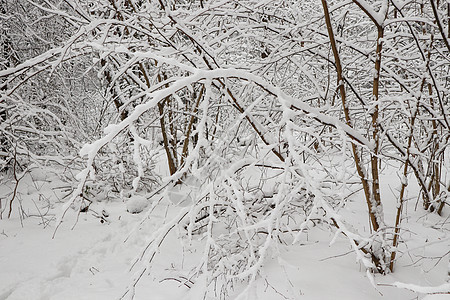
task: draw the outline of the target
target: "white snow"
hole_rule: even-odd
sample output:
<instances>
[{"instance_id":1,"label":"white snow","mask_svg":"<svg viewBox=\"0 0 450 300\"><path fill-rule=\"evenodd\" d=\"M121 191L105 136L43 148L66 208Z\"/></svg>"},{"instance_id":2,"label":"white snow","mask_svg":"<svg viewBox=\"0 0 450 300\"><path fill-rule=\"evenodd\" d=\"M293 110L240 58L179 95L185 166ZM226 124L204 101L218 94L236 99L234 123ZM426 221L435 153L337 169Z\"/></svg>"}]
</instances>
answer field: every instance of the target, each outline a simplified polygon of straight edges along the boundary
<instances>
[{"instance_id":1,"label":"white snow","mask_svg":"<svg viewBox=\"0 0 450 300\"><path fill-rule=\"evenodd\" d=\"M190 191L194 191L198 183L194 180L186 180L190 183L172 190L168 197L179 206L162 206L144 216L140 214L153 200L137 194L127 199L125 205L120 199L92 203L89 212L79 214L77 226L71 230L72 221L77 217L77 212L70 208L67 214L54 239L53 235L54 214L60 210L61 203L54 205L47 214L40 216L33 214L36 210L33 199L42 213L48 202L37 200L42 194L53 203L65 193L53 194L62 183L52 176L35 187L29 176L22 184L21 200L24 209L31 215L23 220L23 228L16 212L10 220L3 218L0 222L0 299L8 300L75 299L103 300L118 299L127 289L133 274L141 270L147 270L136 288L135 300L150 299L200 299L205 287L204 278L190 279L190 270L195 264L202 252L202 236L195 236L190 244L183 243L183 232L172 231L166 236L162 233L188 211L189 207L179 208L180 202L186 201ZM272 250L266 253L260 272L250 290L251 299L267 300L288 299L346 299L350 300L369 299L448 299L449 295L427 293L448 291L447 272L448 254L439 259L448 249L448 222L435 215L425 215L421 211L415 214L410 211L409 221L403 225L409 229L403 236L409 247L401 245L396 270L393 274L383 276L372 273L377 288L373 287L360 262L355 264L355 256L346 238L341 235L336 236L333 245L328 244L335 234L318 226L312 226L301 233L295 245L280 243L276 254ZM353 203L339 213L345 218L351 217L362 231L368 231L365 207L359 195L355 195ZM150 268L145 261L152 256L154 245L145 253L148 237L154 235L161 235L161 246ZM382 196L388 198L390 179L396 179L397 173L393 170L381 180ZM241 293L248 285L244 281L229 291L231 300ZM385 203L386 219L394 217L395 204L395 200ZM0 187L0 197L4 199L12 187L8 184ZM101 212L104 208L108 211L107 222L102 222L95 212ZM163 224L168 215L178 215L172 223ZM129 271L135 261L137 266Z\"/></svg>"}]
</instances>

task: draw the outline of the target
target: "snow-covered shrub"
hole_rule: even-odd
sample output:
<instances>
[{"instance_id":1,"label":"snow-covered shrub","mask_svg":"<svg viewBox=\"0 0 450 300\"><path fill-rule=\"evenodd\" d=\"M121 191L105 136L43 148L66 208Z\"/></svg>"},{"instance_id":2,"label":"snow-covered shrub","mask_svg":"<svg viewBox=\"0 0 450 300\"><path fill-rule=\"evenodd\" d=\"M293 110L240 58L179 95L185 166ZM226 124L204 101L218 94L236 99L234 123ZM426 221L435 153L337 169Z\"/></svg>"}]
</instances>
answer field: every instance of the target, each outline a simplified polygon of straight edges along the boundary
<instances>
[{"instance_id":1,"label":"snow-covered shrub","mask_svg":"<svg viewBox=\"0 0 450 300\"><path fill-rule=\"evenodd\" d=\"M327 2L293 1L268 2L252 1L93 1L87 0L69 8L62 4L46 9L80 28L59 46L55 47L18 66L0 72L0 76L11 76L5 98L35 74L33 70L54 70L79 57L88 57L106 90L108 112L115 110L116 116L110 118L102 136L93 138L80 152L86 163L78 176L79 184L64 209L74 205L82 206L80 195L95 182L125 196L142 195L152 203L143 221L161 206L168 205L175 212L162 221L132 268L138 275L133 277L127 294L132 297L137 283L150 266L167 236L176 228L189 243L198 236L205 251L192 272L194 277L205 281L205 295L216 289L226 291L240 280L255 281L263 264L279 243L298 242L307 228L322 221L347 238L357 258L372 279L371 272L385 273L393 269L400 233L407 178L412 171L420 184L425 205L445 206L443 176L444 164L449 135L448 96L443 87L448 87L448 44L436 26L425 26L440 21L439 16L418 22L436 10L425 4L420 10L406 4L397 8L398 2L380 1L374 7L363 1L344 2L330 1L330 11ZM395 222L392 227L385 219L380 187L381 163L397 160L402 164L401 186L392 199L398 202ZM339 213L349 195L357 191L358 186L363 188L362 200L367 207L371 233L367 236L360 235ZM426 128L434 128L429 135Z\"/></svg>"}]
</instances>

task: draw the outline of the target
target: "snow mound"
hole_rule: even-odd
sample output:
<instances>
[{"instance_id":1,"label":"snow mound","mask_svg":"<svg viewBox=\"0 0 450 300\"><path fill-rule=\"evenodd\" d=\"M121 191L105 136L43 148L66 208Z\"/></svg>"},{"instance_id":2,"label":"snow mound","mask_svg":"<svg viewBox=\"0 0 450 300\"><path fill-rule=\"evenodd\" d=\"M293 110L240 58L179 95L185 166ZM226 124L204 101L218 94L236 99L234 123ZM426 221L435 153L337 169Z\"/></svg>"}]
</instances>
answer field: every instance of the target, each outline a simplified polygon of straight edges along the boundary
<instances>
[{"instance_id":1,"label":"snow mound","mask_svg":"<svg viewBox=\"0 0 450 300\"><path fill-rule=\"evenodd\" d=\"M136 214L141 212L148 206L149 202L146 197L139 195L133 195L127 200L126 205L127 211L133 214Z\"/></svg>"}]
</instances>

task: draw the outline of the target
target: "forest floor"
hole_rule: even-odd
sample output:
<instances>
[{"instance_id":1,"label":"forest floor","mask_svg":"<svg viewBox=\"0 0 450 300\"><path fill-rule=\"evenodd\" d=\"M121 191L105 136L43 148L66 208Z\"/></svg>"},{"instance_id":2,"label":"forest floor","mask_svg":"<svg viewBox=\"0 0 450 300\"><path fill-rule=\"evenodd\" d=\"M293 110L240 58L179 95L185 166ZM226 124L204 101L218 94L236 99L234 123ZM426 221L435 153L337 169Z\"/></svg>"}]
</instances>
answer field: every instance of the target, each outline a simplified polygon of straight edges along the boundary
<instances>
[{"instance_id":1,"label":"forest floor","mask_svg":"<svg viewBox=\"0 0 450 300\"><path fill-rule=\"evenodd\" d=\"M32 300L83 299L102 300L119 299L124 293L134 273L130 268L145 246L149 236L161 223L170 209L166 211L162 207L141 224L144 213L131 214L126 211L126 204L118 200L98 198L90 207L89 211L78 216L74 210L70 210L54 236L57 215L61 213L65 192L64 185L55 174L35 169L19 183L11 218L7 218L8 206L0 222L0 300ZM408 217L405 221L395 272L384 276L375 274L376 288L370 283L362 266L358 263L345 237L339 235L333 244L334 232L325 225L320 225L310 229L301 243L294 245L279 245L277 253L267 259L249 299L273 300L278 299L374 299L450 299L450 294L427 295L396 287L393 283L398 282L426 287L444 286L450 290L450 284L446 285L450 253L450 220L448 207L443 217L423 211L420 202L415 210L417 195L408 195ZM143 276L136 289L135 300L155 299L200 299L196 285L182 279L189 276L190 262L175 233L166 238L150 271ZM360 194L355 194L341 213L362 233L368 234L368 222L365 204ZM395 201L390 183L397 170L393 169L384 174L382 187L386 222L392 225L395 215ZM12 180L0 186L0 199L10 199L16 182ZM246 285L242 283L229 292L233 300ZM201 245L188 248L190 253L201 252ZM103 210L109 215L103 223L101 216ZM24 213L19 217L19 204Z\"/></svg>"}]
</instances>

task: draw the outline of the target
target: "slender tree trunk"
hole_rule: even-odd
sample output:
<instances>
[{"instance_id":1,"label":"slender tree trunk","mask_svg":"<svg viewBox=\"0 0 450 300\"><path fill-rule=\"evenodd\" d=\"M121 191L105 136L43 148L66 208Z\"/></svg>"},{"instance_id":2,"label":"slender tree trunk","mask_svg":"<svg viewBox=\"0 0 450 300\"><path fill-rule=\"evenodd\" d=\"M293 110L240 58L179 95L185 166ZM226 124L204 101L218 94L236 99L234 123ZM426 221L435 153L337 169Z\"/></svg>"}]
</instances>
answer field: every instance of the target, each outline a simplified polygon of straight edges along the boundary
<instances>
[{"instance_id":1,"label":"slender tree trunk","mask_svg":"<svg viewBox=\"0 0 450 300\"><path fill-rule=\"evenodd\" d=\"M377 25L378 34L377 41L375 65L375 73L373 83L373 99L375 102L374 110L372 114L372 137L374 144L373 152L371 156L372 190L373 202L371 203L374 207L373 215L371 216L377 220L372 222L374 231L378 231L378 230L383 222L381 214L382 210L379 174L379 158L378 158L380 142L379 140L380 136L379 117L379 90L382 50L382 41L384 34L383 27Z\"/></svg>"},{"instance_id":2,"label":"slender tree trunk","mask_svg":"<svg viewBox=\"0 0 450 300\"><path fill-rule=\"evenodd\" d=\"M169 97L166 97L165 99L157 104L159 113L160 126L161 132L163 139L164 150L165 150L168 163L169 171L170 175L174 175L178 168L176 161L173 155L175 149L173 149L173 142L169 138L168 133L168 127L165 120L165 105L170 101ZM158 73L157 78L159 82L162 82L162 77Z\"/></svg>"},{"instance_id":3,"label":"slender tree trunk","mask_svg":"<svg viewBox=\"0 0 450 300\"><path fill-rule=\"evenodd\" d=\"M108 86L108 91L112 98L117 111L120 112L120 120L122 121L126 119L128 115L127 111L125 110L120 111L121 108L123 104L120 100L119 96L114 86L115 84L112 79L113 77L110 70L106 68L108 68L106 59L101 59L100 63L103 68L105 68L104 72L103 70L104 77Z\"/></svg>"},{"instance_id":4,"label":"slender tree trunk","mask_svg":"<svg viewBox=\"0 0 450 300\"><path fill-rule=\"evenodd\" d=\"M195 114L197 113L199 105L203 96L205 90L205 86L203 85L197 97L197 100L191 110L192 115L191 116L187 125L186 126L185 137L181 156L181 160L180 164L182 167L184 163L189 151L189 143L192 131L196 118Z\"/></svg>"},{"instance_id":5,"label":"slender tree trunk","mask_svg":"<svg viewBox=\"0 0 450 300\"><path fill-rule=\"evenodd\" d=\"M408 170L410 164L411 156L411 149L413 142L415 124L419 110L421 102L421 97L417 97L416 104L414 108L410 108L411 114L409 133L408 138L406 151L404 167L402 177L403 175L402 181L397 208L395 224L394 229L394 235L392 245L394 250L391 253L390 261L389 266L390 271L393 272L397 250L396 249L398 245L399 241L400 233L400 227L402 220L402 215L404 203L404 195L408 184L407 180ZM421 95L426 85L426 79L427 78L423 77L420 88L420 93ZM428 68L431 56L431 49L426 58L426 68ZM428 88L430 96L431 106L433 106L433 102L431 97L432 89L428 83ZM434 128L436 125L435 120L433 120L433 135L432 140L434 140L434 136L436 133ZM434 164L430 159L431 168L434 170ZM432 38L429 48L431 48L433 41ZM430 183L434 182L432 178Z\"/></svg>"},{"instance_id":6,"label":"slender tree trunk","mask_svg":"<svg viewBox=\"0 0 450 300\"><path fill-rule=\"evenodd\" d=\"M374 154L371 155L372 179L372 189L371 189L366 172L362 164L362 158L355 144L351 143L354 161L357 172L363 186L366 201L368 208L371 225L374 231L378 231L383 222L380 214L382 214L381 202L379 190L378 161L377 155L378 151L379 138L378 125L378 103L372 116L373 138L375 142ZM322 4L329 37L331 46L335 61L337 74L337 82L341 98L345 119L348 126L352 127L352 123L349 108L349 104L346 97L344 82L344 77L340 58L331 22L331 19L326 0L322 0ZM379 75L381 66L381 44L380 40L383 36L383 31L379 29L377 44L377 57L375 67L377 72L374 78L373 94L376 102L378 100ZM380 259L372 254L373 261L379 271L383 270Z\"/></svg>"}]
</instances>

